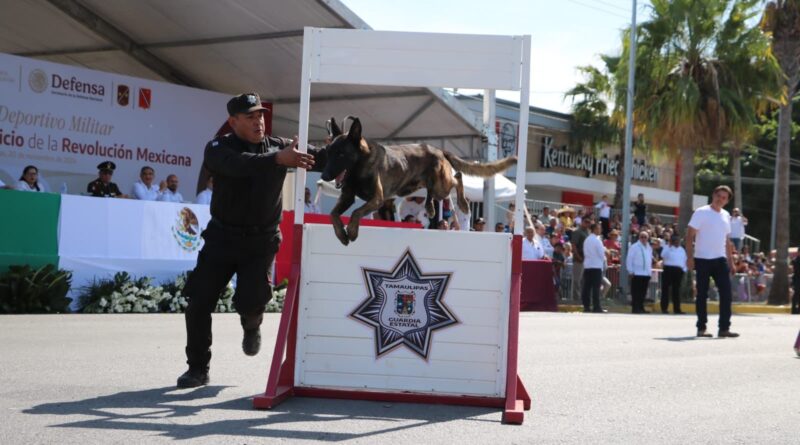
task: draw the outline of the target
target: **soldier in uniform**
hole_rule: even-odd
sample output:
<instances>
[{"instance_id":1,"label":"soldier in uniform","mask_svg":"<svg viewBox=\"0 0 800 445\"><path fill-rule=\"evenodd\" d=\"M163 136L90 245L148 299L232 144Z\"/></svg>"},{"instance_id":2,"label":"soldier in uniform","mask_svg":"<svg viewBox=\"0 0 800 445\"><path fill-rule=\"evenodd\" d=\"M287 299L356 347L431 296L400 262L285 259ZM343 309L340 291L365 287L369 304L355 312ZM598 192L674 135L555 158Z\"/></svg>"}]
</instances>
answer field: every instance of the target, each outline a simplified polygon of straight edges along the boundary
<instances>
[{"instance_id":1,"label":"soldier in uniform","mask_svg":"<svg viewBox=\"0 0 800 445\"><path fill-rule=\"evenodd\" d=\"M99 164L97 167L99 171L99 178L87 184L87 191L91 196L98 197L126 197L126 195L122 194L117 186L111 179L116 166L112 161L106 161Z\"/></svg>"},{"instance_id":2,"label":"soldier in uniform","mask_svg":"<svg viewBox=\"0 0 800 445\"><path fill-rule=\"evenodd\" d=\"M272 295L270 270L281 239L279 225L282 209L281 192L288 167L322 170L326 161L325 151L309 147L309 153L301 153L296 148L297 140L266 136L262 105L257 93L247 93L232 98L227 105L232 133L214 139L207 144L204 155L204 167L214 176L214 190L210 205L211 220L202 235L206 243L199 253L196 267L189 275L184 291L189 300L185 315L187 334L186 356L189 369L176 380L178 388L190 388L207 384L212 342L211 313L215 308L221 292L235 273L238 277L233 301L244 332L242 347L245 354L251 356L259 352L261 342L260 327L266 305Z\"/></svg>"}]
</instances>

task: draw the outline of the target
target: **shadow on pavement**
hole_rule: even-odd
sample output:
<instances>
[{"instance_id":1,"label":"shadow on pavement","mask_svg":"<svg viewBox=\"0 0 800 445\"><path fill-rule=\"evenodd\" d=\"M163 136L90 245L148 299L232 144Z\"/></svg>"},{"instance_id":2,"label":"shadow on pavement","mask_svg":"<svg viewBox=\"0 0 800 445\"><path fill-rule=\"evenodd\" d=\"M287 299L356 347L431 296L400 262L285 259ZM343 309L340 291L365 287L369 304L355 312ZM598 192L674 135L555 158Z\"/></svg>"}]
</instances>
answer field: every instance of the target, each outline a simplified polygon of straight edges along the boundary
<instances>
[{"instance_id":1,"label":"shadow on pavement","mask_svg":"<svg viewBox=\"0 0 800 445\"><path fill-rule=\"evenodd\" d=\"M668 337L654 338L654 340L659 340L675 342L682 342L699 340L699 338L695 336L685 336L681 337ZM704 338L706 339L701 339L704 340L710 340L712 339Z\"/></svg>"},{"instance_id":2,"label":"shadow on pavement","mask_svg":"<svg viewBox=\"0 0 800 445\"><path fill-rule=\"evenodd\" d=\"M207 386L188 391L171 386L139 391L129 391L83 400L41 404L23 411L25 414L67 416L92 416L92 419L49 425L60 428L82 428L99 430L150 431L175 439L190 439L211 436L243 436L273 438L336 441L368 437L456 420L461 420L493 413L497 409L453 406L443 406L305 398L292 398L272 410L258 411L252 408L252 397L247 397L217 402L213 401L226 386ZM239 411L243 418L235 419L212 420L219 415L212 410ZM344 423L328 428L319 425L323 423L361 420L373 420L377 422L357 424ZM318 423L305 431L299 423ZM196 417L213 419L199 424ZM208 399L208 404L191 403ZM493 421L476 418L472 421ZM179 423L181 418L185 418L187 423Z\"/></svg>"}]
</instances>

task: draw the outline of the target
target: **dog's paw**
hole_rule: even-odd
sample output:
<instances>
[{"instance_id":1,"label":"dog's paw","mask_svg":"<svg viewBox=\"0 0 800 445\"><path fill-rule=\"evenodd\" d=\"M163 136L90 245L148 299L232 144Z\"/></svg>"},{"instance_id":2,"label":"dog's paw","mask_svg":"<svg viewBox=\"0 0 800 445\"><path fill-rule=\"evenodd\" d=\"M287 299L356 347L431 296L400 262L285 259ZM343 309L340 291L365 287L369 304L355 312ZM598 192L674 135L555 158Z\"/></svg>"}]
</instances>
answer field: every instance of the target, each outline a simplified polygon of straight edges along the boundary
<instances>
[{"instance_id":1,"label":"dog's paw","mask_svg":"<svg viewBox=\"0 0 800 445\"><path fill-rule=\"evenodd\" d=\"M349 239L346 232L345 232L344 228L340 228L335 226L334 229L335 235L340 242L345 246L349 245Z\"/></svg>"},{"instance_id":2,"label":"dog's paw","mask_svg":"<svg viewBox=\"0 0 800 445\"><path fill-rule=\"evenodd\" d=\"M358 235L358 227L352 227L348 226L347 229L347 237L348 237L350 241L354 241L357 239Z\"/></svg>"}]
</instances>

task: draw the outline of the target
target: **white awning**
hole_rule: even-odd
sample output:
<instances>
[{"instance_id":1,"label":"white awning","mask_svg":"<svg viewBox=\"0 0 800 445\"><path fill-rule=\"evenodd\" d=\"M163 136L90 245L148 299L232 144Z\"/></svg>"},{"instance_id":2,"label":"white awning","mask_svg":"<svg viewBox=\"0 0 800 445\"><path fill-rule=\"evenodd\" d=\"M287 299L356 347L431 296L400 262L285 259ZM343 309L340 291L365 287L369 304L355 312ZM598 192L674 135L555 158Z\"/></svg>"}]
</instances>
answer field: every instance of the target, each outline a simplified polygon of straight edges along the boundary
<instances>
[{"instance_id":1,"label":"white awning","mask_svg":"<svg viewBox=\"0 0 800 445\"><path fill-rule=\"evenodd\" d=\"M514 182L511 181L500 173L495 176L495 200L499 202L504 201L509 201L514 200L517 188ZM465 194L466 198L471 202L483 202L483 196L484 178L473 176L463 175L463 179ZM317 185L323 195L338 198L340 194L340 190L335 187L333 181L329 182L318 180ZM424 188L407 196L412 196L425 197L428 190ZM455 188L450 195L455 199Z\"/></svg>"},{"instance_id":2,"label":"white awning","mask_svg":"<svg viewBox=\"0 0 800 445\"><path fill-rule=\"evenodd\" d=\"M116 1L94 0L29 0L3 2L3 12L0 16L0 52L179 84L231 94L253 91L274 104L273 134L288 136L297 134L303 26L370 29L368 25L338 0L223 0L217 1L159 0ZM325 119L356 115L363 121L365 137L386 141L427 141L470 158L478 154L481 123L478 117L446 91L438 88L415 88L320 84L312 87L310 140L322 140L325 136Z\"/></svg>"}]
</instances>

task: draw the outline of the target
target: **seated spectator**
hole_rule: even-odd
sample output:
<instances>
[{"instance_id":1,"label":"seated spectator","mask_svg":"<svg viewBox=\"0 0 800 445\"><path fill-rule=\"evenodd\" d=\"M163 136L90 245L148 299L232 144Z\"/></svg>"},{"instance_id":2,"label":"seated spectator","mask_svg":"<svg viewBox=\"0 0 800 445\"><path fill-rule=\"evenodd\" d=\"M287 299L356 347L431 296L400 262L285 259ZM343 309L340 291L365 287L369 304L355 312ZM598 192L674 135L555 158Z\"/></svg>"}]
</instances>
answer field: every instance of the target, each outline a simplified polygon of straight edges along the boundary
<instances>
[{"instance_id":1,"label":"seated spectator","mask_svg":"<svg viewBox=\"0 0 800 445\"><path fill-rule=\"evenodd\" d=\"M207 181L207 185L206 189L202 191L197 195L195 203L200 204L210 205L212 197L213 191L213 176L209 176Z\"/></svg>"},{"instance_id":2,"label":"seated spectator","mask_svg":"<svg viewBox=\"0 0 800 445\"><path fill-rule=\"evenodd\" d=\"M131 196L133 199L153 201L156 201L162 192L154 182L155 173L153 167L145 166L140 169L140 179L132 185Z\"/></svg>"},{"instance_id":3,"label":"seated spectator","mask_svg":"<svg viewBox=\"0 0 800 445\"><path fill-rule=\"evenodd\" d=\"M22 191L39 192L44 192L44 188L39 186L38 179L38 171L37 167L31 165L27 165L24 169L19 181L16 186L16 190Z\"/></svg>"},{"instance_id":4,"label":"seated spectator","mask_svg":"<svg viewBox=\"0 0 800 445\"><path fill-rule=\"evenodd\" d=\"M481 217L480 217L475 221L473 231L479 232L483 232L485 229L485 220Z\"/></svg>"},{"instance_id":5,"label":"seated spectator","mask_svg":"<svg viewBox=\"0 0 800 445\"><path fill-rule=\"evenodd\" d=\"M497 222L495 226L495 232L506 232L506 228L504 224L501 222Z\"/></svg>"},{"instance_id":6,"label":"seated spectator","mask_svg":"<svg viewBox=\"0 0 800 445\"><path fill-rule=\"evenodd\" d=\"M437 230L441 230L446 231L450 230L449 224L447 220L443 219L441 220L439 220L437 226Z\"/></svg>"},{"instance_id":7,"label":"seated spectator","mask_svg":"<svg viewBox=\"0 0 800 445\"><path fill-rule=\"evenodd\" d=\"M304 212L310 214L317 214L321 213L319 208L316 203L312 202L311 195L311 190L307 187L305 187L304 196Z\"/></svg>"},{"instance_id":8,"label":"seated spectator","mask_svg":"<svg viewBox=\"0 0 800 445\"><path fill-rule=\"evenodd\" d=\"M162 182L162 186L166 183L166 189L161 194L158 199L158 201L179 203L183 202L183 197L178 191L179 180L175 174L170 174L167 178L165 182Z\"/></svg>"},{"instance_id":9,"label":"seated spectator","mask_svg":"<svg viewBox=\"0 0 800 445\"><path fill-rule=\"evenodd\" d=\"M112 161L105 161L97 165L98 171L98 178L87 185L87 191L91 196L98 197L127 198L127 195L122 194L118 187L111 179L116 166Z\"/></svg>"}]
</instances>

